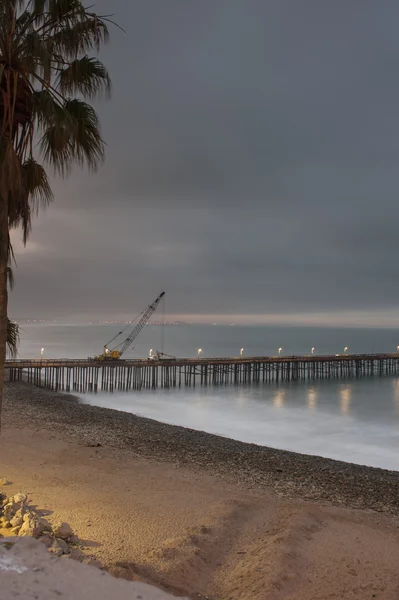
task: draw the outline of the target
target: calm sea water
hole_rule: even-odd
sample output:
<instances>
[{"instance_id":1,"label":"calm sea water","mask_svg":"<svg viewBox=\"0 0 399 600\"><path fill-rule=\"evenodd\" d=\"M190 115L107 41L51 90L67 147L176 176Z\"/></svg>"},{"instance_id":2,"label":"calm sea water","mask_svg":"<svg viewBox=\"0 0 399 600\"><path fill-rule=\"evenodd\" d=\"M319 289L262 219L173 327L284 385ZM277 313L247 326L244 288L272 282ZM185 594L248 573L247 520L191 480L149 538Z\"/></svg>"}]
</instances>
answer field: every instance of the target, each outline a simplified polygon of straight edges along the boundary
<instances>
[{"instance_id":1,"label":"calm sea water","mask_svg":"<svg viewBox=\"0 0 399 600\"><path fill-rule=\"evenodd\" d=\"M297 382L236 387L231 386L173 390L165 390L89 395L81 396L85 402L130 412L162 421L215 433L248 442L385 468L399 470L399 380L395 377L375 377L367 379L311 382ZM399 344L399 331L383 329L347 329L284 327L192 326L181 325L164 327L149 325L140 334L135 349L125 357L147 356L150 349L161 349L174 356L195 356L199 347L203 356L238 356L242 347L245 355L276 355L279 347L286 354L310 354L312 346L318 354L341 353L345 345L353 353L394 352ZM43 347L45 357L64 357L83 358L100 353L103 347L121 328L117 325L23 325L20 356L24 358L38 358Z\"/></svg>"}]
</instances>

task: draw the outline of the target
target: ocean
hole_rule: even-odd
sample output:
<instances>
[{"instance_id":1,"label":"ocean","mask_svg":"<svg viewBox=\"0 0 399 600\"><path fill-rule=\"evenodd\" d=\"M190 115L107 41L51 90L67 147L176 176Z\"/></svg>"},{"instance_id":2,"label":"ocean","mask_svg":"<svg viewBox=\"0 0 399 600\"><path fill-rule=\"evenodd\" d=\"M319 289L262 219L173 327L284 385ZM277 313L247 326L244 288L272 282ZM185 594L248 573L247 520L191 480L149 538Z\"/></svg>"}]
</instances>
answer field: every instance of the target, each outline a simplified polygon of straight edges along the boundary
<instances>
[{"instance_id":1,"label":"ocean","mask_svg":"<svg viewBox=\"0 0 399 600\"><path fill-rule=\"evenodd\" d=\"M166 390L149 390L81 395L82 401L100 406L112 408L163 421L262 445L395 470L399 470L399 378L386 376L367 379L266 384ZM159 326L149 324L139 335L135 348L126 354L125 358L148 356L149 350L160 350L177 357L194 357L201 347L201 357L238 356L242 348L244 356L277 355L279 347L283 355L310 354L313 347L315 354L341 354L346 346L350 353L396 352L399 342L399 331L387 329L363 329L303 327L176 325ZM104 345L123 328L119 324L67 325L38 323L22 325L19 358L39 358L43 347L43 358L84 358L101 353Z\"/></svg>"}]
</instances>

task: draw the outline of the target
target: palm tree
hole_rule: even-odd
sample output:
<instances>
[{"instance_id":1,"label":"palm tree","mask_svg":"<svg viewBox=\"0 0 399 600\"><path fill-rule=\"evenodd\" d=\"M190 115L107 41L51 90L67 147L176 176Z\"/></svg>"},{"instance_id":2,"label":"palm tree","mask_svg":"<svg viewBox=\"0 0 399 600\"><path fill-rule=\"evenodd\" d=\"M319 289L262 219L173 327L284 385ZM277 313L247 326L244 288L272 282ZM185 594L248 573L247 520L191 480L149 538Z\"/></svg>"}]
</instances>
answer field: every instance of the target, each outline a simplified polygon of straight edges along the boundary
<instances>
[{"instance_id":1,"label":"palm tree","mask_svg":"<svg viewBox=\"0 0 399 600\"><path fill-rule=\"evenodd\" d=\"M88 102L100 92L110 92L110 78L105 67L91 52L97 53L102 45L107 42L109 17L97 15L79 0L0 0L0 374L4 369L8 326L7 313L7 278L11 248L9 238L10 228L21 226L25 243L31 228L31 218L41 205L46 205L54 198L44 164L49 165L56 173L65 176L74 164L85 165L95 170L104 157L104 143L99 130L99 121L95 110ZM0 412L4 378L0 375Z\"/></svg>"}]
</instances>

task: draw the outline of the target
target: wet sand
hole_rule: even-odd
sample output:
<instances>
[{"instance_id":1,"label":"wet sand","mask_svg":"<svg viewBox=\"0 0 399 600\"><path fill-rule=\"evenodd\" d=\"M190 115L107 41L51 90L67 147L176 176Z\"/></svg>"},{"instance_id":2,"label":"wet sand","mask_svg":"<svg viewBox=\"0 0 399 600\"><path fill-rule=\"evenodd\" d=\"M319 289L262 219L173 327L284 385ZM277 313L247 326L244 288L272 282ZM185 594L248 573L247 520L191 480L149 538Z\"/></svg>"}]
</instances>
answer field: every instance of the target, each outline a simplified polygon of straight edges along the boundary
<instances>
[{"instance_id":1,"label":"wet sand","mask_svg":"<svg viewBox=\"0 0 399 600\"><path fill-rule=\"evenodd\" d=\"M193 598L233 600L359 598L397 599L399 592L397 566L399 558L399 473L264 448L178 427L166 425L124 413L80 404L73 397L37 389L23 383L7 384L3 418L3 434L0 440L0 475L12 482L6 492L25 491L39 509L52 513L48 518L68 520L90 553L98 557L112 573L132 579L140 579Z\"/></svg>"}]
</instances>

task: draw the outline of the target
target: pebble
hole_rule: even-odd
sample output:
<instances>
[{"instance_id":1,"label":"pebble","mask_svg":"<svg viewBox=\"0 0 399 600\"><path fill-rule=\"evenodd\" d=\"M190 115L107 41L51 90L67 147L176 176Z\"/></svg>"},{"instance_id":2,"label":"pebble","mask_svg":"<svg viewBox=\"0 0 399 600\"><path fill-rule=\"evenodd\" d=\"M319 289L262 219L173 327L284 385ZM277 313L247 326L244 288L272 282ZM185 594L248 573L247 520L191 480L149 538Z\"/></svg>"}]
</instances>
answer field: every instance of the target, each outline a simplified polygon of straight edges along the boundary
<instances>
[{"instance_id":1,"label":"pebble","mask_svg":"<svg viewBox=\"0 0 399 600\"><path fill-rule=\"evenodd\" d=\"M76 542L79 540L74 534L70 524L63 522L59 523L52 528L51 524L38 513L31 508L26 507L27 498L26 494L19 493L9 498L4 497L5 503L0 506L0 527L7 528L7 534L12 536L29 537L38 538L40 542L46 546L48 550L57 556L69 555L71 550L67 541Z\"/></svg>"},{"instance_id":2,"label":"pebble","mask_svg":"<svg viewBox=\"0 0 399 600\"><path fill-rule=\"evenodd\" d=\"M193 466L223 478L228 483L238 483L250 488L274 488L281 496L291 498L305 498L330 504L381 511L399 514L399 472L380 469L255 445L163 423L126 413L80 403L74 396L35 387L23 382L6 382L4 404L10 426L20 427L36 425L66 441L106 447L109 453L126 449L137 456L189 467Z\"/></svg>"}]
</instances>

